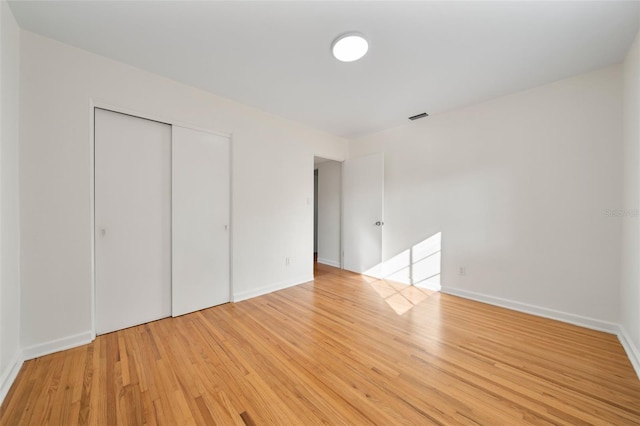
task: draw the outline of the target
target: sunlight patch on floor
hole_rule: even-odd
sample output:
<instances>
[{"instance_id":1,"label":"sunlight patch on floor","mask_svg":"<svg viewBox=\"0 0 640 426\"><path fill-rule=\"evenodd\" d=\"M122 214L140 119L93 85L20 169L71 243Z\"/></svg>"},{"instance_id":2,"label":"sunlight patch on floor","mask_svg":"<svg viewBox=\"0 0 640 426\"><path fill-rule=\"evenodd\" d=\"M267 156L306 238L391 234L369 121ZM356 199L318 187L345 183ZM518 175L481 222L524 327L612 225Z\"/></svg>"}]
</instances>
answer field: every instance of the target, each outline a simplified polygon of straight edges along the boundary
<instances>
[{"instance_id":1,"label":"sunlight patch on floor","mask_svg":"<svg viewBox=\"0 0 640 426\"><path fill-rule=\"evenodd\" d=\"M405 284L387 280L375 280L368 283L385 301L398 315L402 315L428 298L437 291L420 288Z\"/></svg>"}]
</instances>

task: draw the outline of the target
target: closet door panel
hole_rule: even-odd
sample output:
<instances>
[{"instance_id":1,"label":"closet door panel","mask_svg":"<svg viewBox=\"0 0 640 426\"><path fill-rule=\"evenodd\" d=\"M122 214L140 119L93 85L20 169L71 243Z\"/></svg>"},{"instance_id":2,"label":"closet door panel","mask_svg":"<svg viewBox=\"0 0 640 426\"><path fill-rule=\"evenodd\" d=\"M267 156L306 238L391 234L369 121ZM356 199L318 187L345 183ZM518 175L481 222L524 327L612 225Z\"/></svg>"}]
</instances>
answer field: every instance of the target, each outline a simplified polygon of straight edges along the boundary
<instances>
[{"instance_id":1,"label":"closet door panel","mask_svg":"<svg viewBox=\"0 0 640 426\"><path fill-rule=\"evenodd\" d=\"M173 303L172 315L176 316L228 302L230 298L229 269L229 215L230 183L230 142L228 138L205 132L173 125L172 166L172 298Z\"/></svg>"},{"instance_id":2,"label":"closet door panel","mask_svg":"<svg viewBox=\"0 0 640 426\"><path fill-rule=\"evenodd\" d=\"M95 109L95 267L96 333L102 334L166 317L171 313L171 126L166 124L101 109Z\"/></svg>"}]
</instances>

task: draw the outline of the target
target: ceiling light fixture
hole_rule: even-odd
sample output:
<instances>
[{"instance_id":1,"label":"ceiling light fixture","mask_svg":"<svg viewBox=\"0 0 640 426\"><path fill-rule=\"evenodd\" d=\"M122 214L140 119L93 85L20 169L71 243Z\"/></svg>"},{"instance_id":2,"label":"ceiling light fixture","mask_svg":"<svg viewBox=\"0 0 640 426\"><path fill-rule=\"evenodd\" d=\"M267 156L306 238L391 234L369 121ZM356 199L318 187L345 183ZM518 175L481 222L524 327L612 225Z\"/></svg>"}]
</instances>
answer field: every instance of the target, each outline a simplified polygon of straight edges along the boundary
<instances>
[{"instance_id":1,"label":"ceiling light fixture","mask_svg":"<svg viewBox=\"0 0 640 426\"><path fill-rule=\"evenodd\" d=\"M331 49L334 57L340 61L345 62L353 62L363 57L368 52L368 43L363 34L355 32L350 32L341 35L336 38L331 45Z\"/></svg>"}]
</instances>

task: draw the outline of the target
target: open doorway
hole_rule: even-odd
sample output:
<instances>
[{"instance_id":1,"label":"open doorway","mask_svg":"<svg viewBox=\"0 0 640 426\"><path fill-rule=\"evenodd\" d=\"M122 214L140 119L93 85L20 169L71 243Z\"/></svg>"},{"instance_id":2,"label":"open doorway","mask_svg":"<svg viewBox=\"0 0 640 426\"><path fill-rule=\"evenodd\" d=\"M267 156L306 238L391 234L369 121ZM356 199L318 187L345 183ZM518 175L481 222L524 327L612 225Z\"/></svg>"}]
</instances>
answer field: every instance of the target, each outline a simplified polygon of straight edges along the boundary
<instances>
[{"instance_id":1,"label":"open doorway","mask_svg":"<svg viewBox=\"0 0 640 426\"><path fill-rule=\"evenodd\" d=\"M314 157L314 262L340 268L341 264L341 236L342 206L342 163L321 157Z\"/></svg>"}]
</instances>

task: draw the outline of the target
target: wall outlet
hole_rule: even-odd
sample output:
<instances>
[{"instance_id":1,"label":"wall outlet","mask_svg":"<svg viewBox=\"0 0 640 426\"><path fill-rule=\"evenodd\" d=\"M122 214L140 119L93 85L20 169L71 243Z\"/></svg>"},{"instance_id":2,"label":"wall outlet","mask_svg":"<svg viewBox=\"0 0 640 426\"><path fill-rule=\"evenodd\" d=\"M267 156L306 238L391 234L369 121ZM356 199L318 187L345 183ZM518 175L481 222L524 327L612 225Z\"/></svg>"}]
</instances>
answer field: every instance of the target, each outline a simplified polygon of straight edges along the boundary
<instances>
[{"instance_id":1,"label":"wall outlet","mask_svg":"<svg viewBox=\"0 0 640 426\"><path fill-rule=\"evenodd\" d=\"M290 257L286 257L285 260L285 265L288 266L291 264L291 259Z\"/></svg>"},{"instance_id":2,"label":"wall outlet","mask_svg":"<svg viewBox=\"0 0 640 426\"><path fill-rule=\"evenodd\" d=\"M463 276L466 275L466 267L461 267L463 266L459 267L458 274L459 275Z\"/></svg>"}]
</instances>

